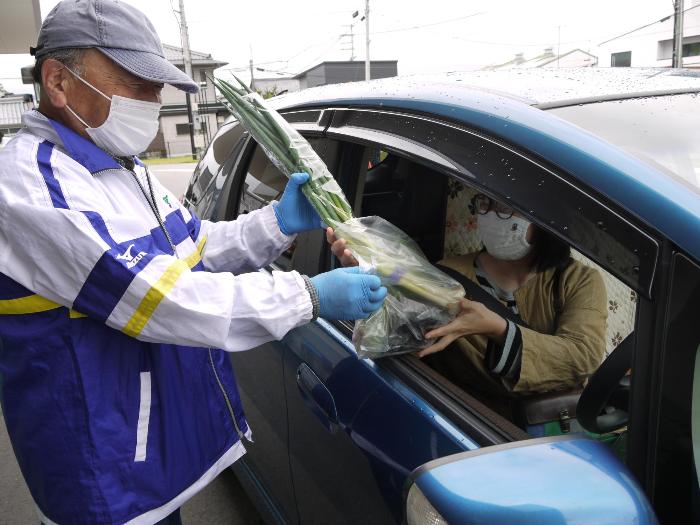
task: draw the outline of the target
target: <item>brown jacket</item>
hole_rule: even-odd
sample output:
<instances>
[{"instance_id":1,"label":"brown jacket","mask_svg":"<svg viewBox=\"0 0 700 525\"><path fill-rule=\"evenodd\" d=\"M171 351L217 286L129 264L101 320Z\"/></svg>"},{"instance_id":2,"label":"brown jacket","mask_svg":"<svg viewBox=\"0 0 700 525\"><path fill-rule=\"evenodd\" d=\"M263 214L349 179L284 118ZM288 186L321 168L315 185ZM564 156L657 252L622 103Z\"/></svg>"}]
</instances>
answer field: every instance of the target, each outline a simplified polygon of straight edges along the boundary
<instances>
[{"instance_id":1,"label":"brown jacket","mask_svg":"<svg viewBox=\"0 0 700 525\"><path fill-rule=\"evenodd\" d=\"M431 364L467 391L477 391L489 397L503 398L555 390L570 390L583 386L584 381L598 368L604 356L607 309L606 288L599 272L574 260L562 273L558 292L562 306L558 324L555 331L555 312L553 302L553 269L537 273L514 293L521 317L530 328L520 327L522 338L522 361L519 379L513 382L492 375L483 363L488 338L479 335L462 337L443 352L436 354ZM459 272L476 282L474 260L477 253L445 259L442 264Z\"/></svg>"}]
</instances>

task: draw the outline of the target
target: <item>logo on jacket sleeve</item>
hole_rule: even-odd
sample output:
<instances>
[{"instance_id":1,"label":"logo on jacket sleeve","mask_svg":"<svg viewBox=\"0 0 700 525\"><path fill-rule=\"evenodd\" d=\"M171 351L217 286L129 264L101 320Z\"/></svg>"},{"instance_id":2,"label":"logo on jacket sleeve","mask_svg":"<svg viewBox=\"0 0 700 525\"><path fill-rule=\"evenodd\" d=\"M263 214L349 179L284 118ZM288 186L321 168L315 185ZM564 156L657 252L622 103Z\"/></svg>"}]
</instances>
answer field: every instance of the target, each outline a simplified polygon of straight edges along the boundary
<instances>
[{"instance_id":1,"label":"logo on jacket sleeve","mask_svg":"<svg viewBox=\"0 0 700 525\"><path fill-rule=\"evenodd\" d=\"M124 253L116 256L116 260L123 260L127 261L125 266L130 269L137 265L142 258L148 254L142 251L135 256L131 256L131 251L135 244L130 244Z\"/></svg>"}]
</instances>

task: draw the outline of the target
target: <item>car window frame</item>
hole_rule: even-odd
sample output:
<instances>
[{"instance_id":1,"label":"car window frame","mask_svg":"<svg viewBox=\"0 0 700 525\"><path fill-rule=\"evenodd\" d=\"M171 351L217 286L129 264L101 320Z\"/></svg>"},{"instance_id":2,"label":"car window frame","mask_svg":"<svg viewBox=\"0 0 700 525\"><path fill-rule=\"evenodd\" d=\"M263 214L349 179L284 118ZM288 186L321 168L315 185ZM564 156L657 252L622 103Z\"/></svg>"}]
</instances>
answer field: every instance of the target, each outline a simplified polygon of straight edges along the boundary
<instances>
[{"instance_id":1,"label":"car window frame","mask_svg":"<svg viewBox=\"0 0 700 525\"><path fill-rule=\"evenodd\" d=\"M658 332L653 322L643 322L658 319L657 308L664 298L655 269L647 290L637 288L639 298L634 328L638 335L635 350L635 370L642 379L641 383L648 386L653 369L653 350L655 346L649 343ZM335 114L339 108L328 108L332 115L324 118L329 122L326 133L329 137L363 145L368 148L380 148L413 160L473 187L480 187L474 179L457 170L450 169L442 162L435 164L422 158L415 142L408 140L402 142L400 136L392 135L388 144L375 139L382 135L375 132L368 136L355 129L349 135L332 129L332 123L337 121ZM541 160L509 146L498 139L488 137L476 130L462 130L473 134L525 159L552 176L560 178L592 199L644 234L660 248L655 258L655 267L660 261L664 243L654 231L638 221L625 210L620 209L603 196L553 167L547 165ZM432 394L434 399L442 406L448 406L451 399L465 408L465 399L455 400L454 395L442 385L415 380L415 371L420 369L425 377L427 366L414 356L406 355L382 359L375 362L405 380L418 391L429 398ZM494 437L494 432L511 441L503 430L502 422L487 417L482 413L471 412L489 428L472 427L472 431L481 432L481 436L491 443L481 441L481 445L498 443L498 437ZM640 474L648 464L648 456L640 453L647 438L646 432L639 432L640 439L638 444L629 443L636 450L632 461L627 461ZM513 200L513 206L534 222L550 230L547 225L521 208ZM351 338L352 324L344 322L335 322L345 336ZM644 406L631 400L631 410L636 413L640 421L648 421L648 416L633 408ZM598 264L624 283L617 271L598 259ZM502 200L503 196L487 187L481 186L482 191ZM577 249L581 247L556 231L552 232ZM352 188L343 185L345 193L352 193ZM645 393L637 393L639 400L646 398ZM634 385L638 382L634 379L631 399L634 399ZM426 116L418 115L415 117L425 120ZM458 411L450 414L458 418ZM664 272L659 272L661 277L663 282ZM438 123L437 119L427 119ZM650 300L655 293L656 299ZM403 117L410 116L404 113Z\"/></svg>"},{"instance_id":2,"label":"car window frame","mask_svg":"<svg viewBox=\"0 0 700 525\"><path fill-rule=\"evenodd\" d=\"M604 268L613 275L639 293L649 296L653 287L660 244L659 235L647 225L606 197L560 169L535 156L508 143L500 138L488 135L480 130L418 113L385 109L373 109L345 107L335 107L327 110L332 113L326 133L331 138L344 137L348 140L394 152L450 176L454 176L460 181L504 202L509 202L515 191L502 191L505 186L497 177L484 181L475 177L467 163L452 158L439 148L446 146L434 137L423 137L423 142L436 146L431 153L432 159L426 161L423 153L427 148L415 138L421 131L417 128L422 126L427 130L433 129L435 137L442 133L457 133L461 137L479 142L480 146L469 161L475 165L501 155L489 155L488 148L493 148L514 160L518 159L540 170L563 190L577 195L603 218L595 227L606 235L611 224L623 225L625 234L615 236L620 239L634 237L634 241L642 249L636 259L644 261L650 258L654 261L653 265L641 269L645 279L642 285L633 280L633 269L630 264L626 275L588 247L571 238L571 232L561 231L557 223L533 214L534 207L526 207L513 199L512 205L524 216L540 225ZM402 123L389 131L360 128L353 120L353 115L393 118ZM580 215L590 215L591 208L580 209ZM621 267L614 254L608 254L608 258ZM378 137L384 137L383 142L378 142Z\"/></svg>"},{"instance_id":3,"label":"car window frame","mask_svg":"<svg viewBox=\"0 0 700 525\"><path fill-rule=\"evenodd\" d=\"M501 420L494 422L477 409L469 408L469 403L462 399L456 399L453 393L433 381L425 379L427 367L413 356L397 356L387 359L375 360L376 365L402 380L405 384L431 401L452 421L472 435L479 436L480 445L488 445L502 443L526 438L514 432L508 430ZM424 160L417 144L394 137L391 145L370 140L365 136L349 136L331 129L338 108L324 108L304 113L314 117L301 120L292 124L306 136L320 136L350 144L382 148L428 166L428 167L474 187L475 181L464 173L447 166L441 161L439 166ZM240 197L240 187L245 176L243 168L248 166L244 156L252 154L252 148L250 142L236 165L238 170L236 183L231 187L237 189L236 200L228 200L237 204ZM347 180L352 174L337 172L336 177L344 182L341 184L352 200L352 190L348 189ZM340 329L345 337L351 338L352 327L345 322L332 323ZM543 167L541 159L532 159L520 151L512 152L523 157L540 167L551 171L551 167ZM593 197L606 207L614 206L603 197L591 192ZM504 148L502 144L481 134L471 130L471 132ZM318 270L329 269L332 260L328 255L325 265ZM325 245L324 239L319 239L317 244L322 250ZM498 198L498 194L486 188L486 192ZM578 181L566 181L570 184L581 185ZM360 170L354 174L355 180L359 179ZM637 315L637 326L642 318ZM418 117L425 121L425 116L419 115ZM649 302L643 299L639 304ZM610 271L605 264L600 265ZM650 237L652 232L645 231ZM614 271L610 272L618 278ZM541 223L535 218L535 222Z\"/></svg>"},{"instance_id":4,"label":"car window frame","mask_svg":"<svg viewBox=\"0 0 700 525\"><path fill-rule=\"evenodd\" d=\"M280 265L277 261L270 263L267 268L271 271L296 271L300 273L312 276L320 272L324 264L321 260L323 248L325 241L325 232L307 232L297 236L297 248L294 255L290 259L288 267ZM221 206L225 210L224 214L225 220L234 220L239 214L241 194L251 161L260 145L247 133L247 142L236 159L232 164L231 170L227 178L228 190L222 193L222 198L226 200L225 205ZM281 113L289 123L306 138L326 138L323 132L323 127L318 124L322 112L318 110L303 110ZM301 249L306 253L318 253L318 257L300 257L295 254Z\"/></svg>"},{"instance_id":5,"label":"car window frame","mask_svg":"<svg viewBox=\"0 0 700 525\"><path fill-rule=\"evenodd\" d=\"M631 420L642 430L636 433L635 440L629 443L633 471L654 504L658 484L670 481L660 479L658 468L660 443L664 438L664 429L662 425L662 413L665 401L667 384L675 385L677 378L665 376L667 361L676 357L677 352L668 346L671 336L669 322L674 305L676 286L676 276L680 263L690 265L696 270L700 269L700 262L668 241L664 246L663 279L658 280L659 300L654 303L641 304L640 314L649 324L644 343L652 351L636 354L634 364L638 387L633 393ZM691 375L695 368L691 366L687 369Z\"/></svg>"}]
</instances>

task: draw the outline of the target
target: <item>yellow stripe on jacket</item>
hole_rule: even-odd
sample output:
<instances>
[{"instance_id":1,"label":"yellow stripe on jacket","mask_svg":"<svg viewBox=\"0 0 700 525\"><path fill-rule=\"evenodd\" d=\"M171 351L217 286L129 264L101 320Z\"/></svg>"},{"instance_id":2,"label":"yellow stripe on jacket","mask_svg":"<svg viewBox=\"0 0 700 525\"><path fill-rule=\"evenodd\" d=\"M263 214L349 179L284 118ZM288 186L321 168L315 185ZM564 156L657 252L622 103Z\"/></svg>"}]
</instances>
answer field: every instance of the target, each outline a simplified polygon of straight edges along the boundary
<instances>
[{"instance_id":1,"label":"yellow stripe on jacket","mask_svg":"<svg viewBox=\"0 0 700 525\"><path fill-rule=\"evenodd\" d=\"M0 315L24 315L49 311L64 307L37 294L9 300L0 300ZM71 309L69 313L70 318L80 318L87 316Z\"/></svg>"},{"instance_id":2,"label":"yellow stripe on jacket","mask_svg":"<svg viewBox=\"0 0 700 525\"><path fill-rule=\"evenodd\" d=\"M158 280L148 291L143 298L132 316L124 327L123 332L130 336L135 337L139 335L152 316L157 307L166 295L172 290L182 273L190 269L188 263L180 260L177 260L168 267Z\"/></svg>"},{"instance_id":3,"label":"yellow stripe on jacket","mask_svg":"<svg viewBox=\"0 0 700 525\"><path fill-rule=\"evenodd\" d=\"M183 262L179 261L175 263L168 269L157 283L148 292L127 325L124 331L130 335L139 334L163 297L158 298L157 287L164 290L163 283L167 286L174 267L178 268L176 279L187 268L193 268L200 262L207 240L206 236L197 244L197 250L183 260L187 267L180 268ZM39 295L35 294L19 298L4 300L0 300L0 315L22 315L45 312L63 307L62 306ZM70 308L68 316L72 319L86 318L87 316ZM164 293L167 294L174 285L174 280ZM134 330L133 334L127 330Z\"/></svg>"},{"instance_id":4,"label":"yellow stripe on jacket","mask_svg":"<svg viewBox=\"0 0 700 525\"><path fill-rule=\"evenodd\" d=\"M194 268L202 259L203 252L207 241L207 237L205 235L200 241L197 246L197 250L187 257L184 261L188 264L189 268Z\"/></svg>"}]
</instances>

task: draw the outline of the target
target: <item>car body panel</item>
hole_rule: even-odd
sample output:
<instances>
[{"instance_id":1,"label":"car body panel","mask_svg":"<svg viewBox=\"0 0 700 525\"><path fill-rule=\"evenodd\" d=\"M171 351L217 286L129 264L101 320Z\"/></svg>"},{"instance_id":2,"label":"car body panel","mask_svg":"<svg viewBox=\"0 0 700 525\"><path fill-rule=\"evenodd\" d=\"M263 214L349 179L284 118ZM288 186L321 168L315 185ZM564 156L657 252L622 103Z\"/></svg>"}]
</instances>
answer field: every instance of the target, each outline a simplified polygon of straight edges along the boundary
<instances>
[{"instance_id":1,"label":"car body panel","mask_svg":"<svg viewBox=\"0 0 700 525\"><path fill-rule=\"evenodd\" d=\"M355 523L385 523L400 520L402 513L402 491L405 480L411 471L424 462L452 453L477 448L475 443L439 416L411 391L398 389L386 379L386 374L370 360L360 359L345 336L327 322L321 320L291 331L282 342L288 347L285 356L285 377L289 418L289 441L290 459L301 523L316 523L324 521ZM315 390L322 394L314 396L307 390L310 370L316 378ZM328 417L330 405L322 406L331 396L333 417Z\"/></svg>"},{"instance_id":2,"label":"car body panel","mask_svg":"<svg viewBox=\"0 0 700 525\"><path fill-rule=\"evenodd\" d=\"M253 352L233 353L231 357L235 372L239 380L239 389L247 420L253 432L253 442L245 444L248 451L244 459L263 490L271 500L270 505L276 508L286 522L293 523L297 518L296 506L291 471L288 460L288 433L286 399L284 380L283 358L285 347L284 343L274 341L256 348Z\"/></svg>"},{"instance_id":3,"label":"car body panel","mask_svg":"<svg viewBox=\"0 0 700 525\"><path fill-rule=\"evenodd\" d=\"M446 84L435 86L424 81L360 83L312 89L282 98L275 104L278 110L286 110L315 107L346 107L403 111L443 118L450 122L459 123L505 141L510 145L532 153L559 168L581 182L603 194L653 227L690 253L695 259L700 259L700 244L696 235L700 228L700 192L690 191L687 186L577 126L519 100L481 90L474 90L459 84ZM700 92L700 77L693 77L687 89Z\"/></svg>"},{"instance_id":4,"label":"car body panel","mask_svg":"<svg viewBox=\"0 0 700 525\"><path fill-rule=\"evenodd\" d=\"M239 381L253 431L262 434L244 459L260 482L256 486L280 512L272 514L289 523L344 522L383 523L402 520L404 482L415 468L437 458L468 451L476 456L480 451L475 438L460 430L401 379L372 360L358 358L347 333L322 319L291 331L283 340L232 357L237 373L247 378ZM296 112L297 127L319 136L331 128L333 113L348 109L401 113L434 120L477 134L566 176L563 180L603 203L643 232L656 247L670 239L695 260L700 260L700 194L598 137L535 106L552 107L584 95L570 86L581 82L581 75L573 76L568 88L564 80L541 98L524 88L509 96L488 78L471 89L461 76L434 81L415 79L393 79L316 88L274 99L272 103L282 112ZM629 472L612 458L611 452L595 442L563 441L555 445L535 445L525 452L515 450L485 460L486 454L431 470L419 479L429 498L451 509L448 523L475 523L464 516L516 516L511 513L538 508L543 518L537 523L599 523L600 513L616 511L639 519L639 523L653 523L653 513ZM700 92L700 78L694 75L682 76L645 72L629 83L626 92L615 94L612 80L596 85L591 100L675 92ZM243 145L227 163L234 175L218 172L215 191L200 197L206 216L226 208L245 174ZM622 499L622 506L576 507L577 499L599 497L604 504L612 493ZM481 476L486 476L494 493L499 487L508 492L507 510L495 508ZM431 163L431 144L424 143L416 155ZM357 131L359 144L380 144L381 133L364 141ZM442 167L448 172L460 164L445 157ZM511 479L507 466L516 465L523 477ZM467 502L462 487L479 496ZM453 480L459 480L460 491L448 489ZM557 468L557 463L570 469L570 478ZM319 119L312 123L304 120L309 114ZM654 253L654 264L661 259L661 251ZM320 240L308 248L320 247ZM517 510L514 505L530 505Z\"/></svg>"},{"instance_id":5,"label":"car body panel","mask_svg":"<svg viewBox=\"0 0 700 525\"><path fill-rule=\"evenodd\" d=\"M590 439L566 437L535 439L515 444L496 446L445 458L425 465L412 475L418 487L445 520L452 525L505 525L515 523L526 525L558 525L588 523L599 525L654 525L658 523L653 510L629 471L602 443Z\"/></svg>"}]
</instances>

